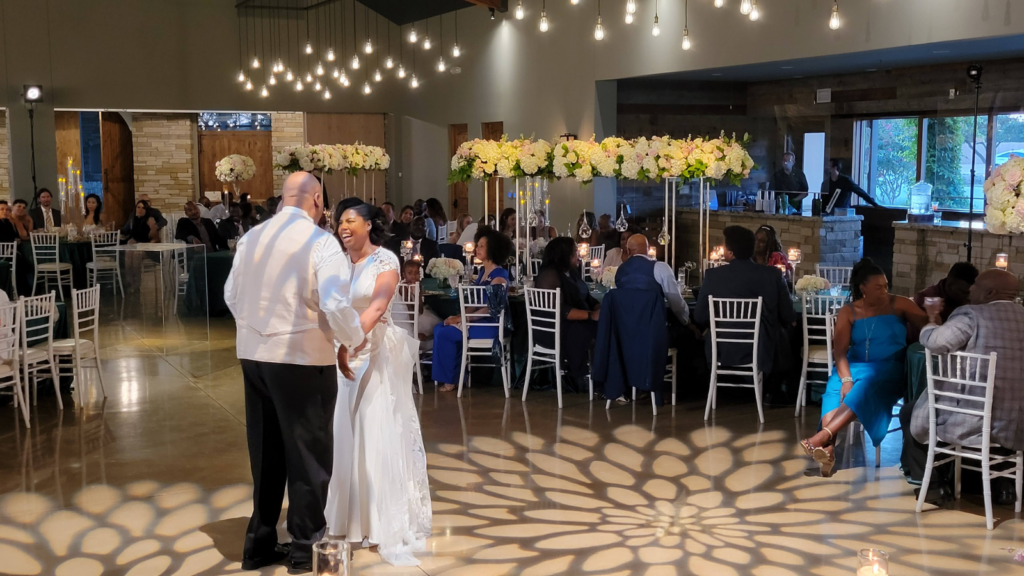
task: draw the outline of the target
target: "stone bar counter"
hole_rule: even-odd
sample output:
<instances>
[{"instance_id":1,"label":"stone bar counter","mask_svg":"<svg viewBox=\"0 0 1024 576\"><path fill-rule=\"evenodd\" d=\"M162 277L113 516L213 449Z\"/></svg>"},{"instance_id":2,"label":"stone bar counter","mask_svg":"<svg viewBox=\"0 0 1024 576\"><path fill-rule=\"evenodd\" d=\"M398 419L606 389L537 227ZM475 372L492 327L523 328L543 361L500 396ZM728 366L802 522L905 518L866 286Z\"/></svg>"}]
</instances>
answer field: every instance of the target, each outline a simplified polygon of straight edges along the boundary
<instances>
[{"instance_id":1,"label":"stone bar counter","mask_svg":"<svg viewBox=\"0 0 1024 576\"><path fill-rule=\"evenodd\" d=\"M711 248L724 244L723 231L727 226L738 225L754 230L765 224L772 226L777 231L785 254L790 248L799 247L802 252L802 261L796 268L796 278L806 274L814 274L816 264L840 266L852 266L861 256L861 224L864 217L857 215L816 217L794 215L776 215L753 212L727 211L712 211L710 215L710 244ZM687 261L697 262L699 249L699 229L698 209L687 209L677 210L677 248L676 267Z\"/></svg>"},{"instance_id":2,"label":"stone bar counter","mask_svg":"<svg viewBox=\"0 0 1024 576\"><path fill-rule=\"evenodd\" d=\"M901 222L894 223L895 235L893 277L892 281L895 294L912 295L944 278L952 264L967 259L967 223L950 221L938 225ZM1009 257L1009 271L1018 274L1024 272L1024 236L1000 235L990 233L981 222L974 222L972 262L981 270L994 267L996 253L1006 253Z\"/></svg>"}]
</instances>

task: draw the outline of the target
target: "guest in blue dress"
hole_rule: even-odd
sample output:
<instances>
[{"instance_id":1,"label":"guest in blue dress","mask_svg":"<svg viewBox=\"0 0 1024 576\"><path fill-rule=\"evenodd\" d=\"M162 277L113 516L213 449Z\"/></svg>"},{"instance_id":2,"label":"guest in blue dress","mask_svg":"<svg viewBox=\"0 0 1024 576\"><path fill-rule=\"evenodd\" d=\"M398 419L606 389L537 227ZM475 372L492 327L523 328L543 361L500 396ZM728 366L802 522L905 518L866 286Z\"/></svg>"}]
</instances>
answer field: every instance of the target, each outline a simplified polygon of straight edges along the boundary
<instances>
[{"instance_id":1,"label":"guest in blue dress","mask_svg":"<svg viewBox=\"0 0 1024 576\"><path fill-rule=\"evenodd\" d=\"M461 316L457 315L448 318L434 328L434 344L432 360L432 374L441 391L449 391L454 390L462 369L462 337ZM476 247L475 257L483 262L480 272L475 282L476 286L484 286L508 283L508 271L496 263L508 261L514 250L512 242L507 236L489 227L483 227L477 233L475 239ZM491 339L498 336L498 328L494 326L470 326L468 336L473 339ZM492 317L491 322L497 321Z\"/></svg>"},{"instance_id":2,"label":"guest in blue dress","mask_svg":"<svg viewBox=\"0 0 1024 576\"><path fill-rule=\"evenodd\" d=\"M841 308L837 317L833 338L835 369L828 382L823 397L819 432L800 443L804 450L820 464L823 477L831 476L834 465L834 440L839 431L855 419L860 420L875 446L880 445L887 433L892 415L892 408L904 394L907 323L919 328L927 323L927 315L911 299L890 295L885 273L866 257L854 266L850 281L852 303Z\"/></svg>"}]
</instances>

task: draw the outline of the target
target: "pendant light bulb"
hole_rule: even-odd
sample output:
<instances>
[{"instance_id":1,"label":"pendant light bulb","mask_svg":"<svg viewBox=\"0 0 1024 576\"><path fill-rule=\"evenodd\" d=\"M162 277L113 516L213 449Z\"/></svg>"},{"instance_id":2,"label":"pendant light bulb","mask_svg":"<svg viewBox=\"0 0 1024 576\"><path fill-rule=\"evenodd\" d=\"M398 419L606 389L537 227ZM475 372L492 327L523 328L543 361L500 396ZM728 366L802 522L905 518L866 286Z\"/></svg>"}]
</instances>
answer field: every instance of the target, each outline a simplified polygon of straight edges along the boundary
<instances>
[{"instance_id":1,"label":"pendant light bulb","mask_svg":"<svg viewBox=\"0 0 1024 576\"><path fill-rule=\"evenodd\" d=\"M253 85L251 81L251 79L247 79L245 85L245 90L250 91L253 89Z\"/></svg>"},{"instance_id":2,"label":"pendant light bulb","mask_svg":"<svg viewBox=\"0 0 1024 576\"><path fill-rule=\"evenodd\" d=\"M386 60L385 63L385 68L390 70L394 67L394 63L393 58L389 55Z\"/></svg>"},{"instance_id":3,"label":"pendant light bulb","mask_svg":"<svg viewBox=\"0 0 1024 576\"><path fill-rule=\"evenodd\" d=\"M425 36L424 38L423 47L424 50L430 50L432 45L429 36Z\"/></svg>"},{"instance_id":4,"label":"pendant light bulb","mask_svg":"<svg viewBox=\"0 0 1024 576\"><path fill-rule=\"evenodd\" d=\"M302 91L304 87L301 79L297 79L295 85L295 90L298 91Z\"/></svg>"},{"instance_id":5,"label":"pendant light bulb","mask_svg":"<svg viewBox=\"0 0 1024 576\"><path fill-rule=\"evenodd\" d=\"M760 14L758 9L756 0L752 0L752 7L750 12L749 17L751 21L758 21Z\"/></svg>"},{"instance_id":6,"label":"pendant light bulb","mask_svg":"<svg viewBox=\"0 0 1024 576\"><path fill-rule=\"evenodd\" d=\"M542 11L539 27L540 32L547 32L549 28L548 20L546 15L546 11Z\"/></svg>"},{"instance_id":7,"label":"pendant light bulb","mask_svg":"<svg viewBox=\"0 0 1024 576\"><path fill-rule=\"evenodd\" d=\"M743 15L748 15L752 12L752 7L751 0L742 0L740 7L740 13Z\"/></svg>"},{"instance_id":8,"label":"pendant light bulb","mask_svg":"<svg viewBox=\"0 0 1024 576\"><path fill-rule=\"evenodd\" d=\"M351 67L354 71L355 70L359 69L360 65L360 63L359 59L357 55L353 55L351 63Z\"/></svg>"},{"instance_id":9,"label":"pendant light bulb","mask_svg":"<svg viewBox=\"0 0 1024 576\"><path fill-rule=\"evenodd\" d=\"M269 91L266 85L263 85L261 89L260 94L261 97L265 98L269 96Z\"/></svg>"},{"instance_id":10,"label":"pendant light bulb","mask_svg":"<svg viewBox=\"0 0 1024 576\"><path fill-rule=\"evenodd\" d=\"M714 6L717 8L722 8L725 4L725 0L714 0Z\"/></svg>"},{"instance_id":11,"label":"pendant light bulb","mask_svg":"<svg viewBox=\"0 0 1024 576\"><path fill-rule=\"evenodd\" d=\"M246 80L246 76L244 70L243 70L241 71L240 71L238 76L237 79L238 82L243 82Z\"/></svg>"},{"instance_id":12,"label":"pendant light bulb","mask_svg":"<svg viewBox=\"0 0 1024 576\"><path fill-rule=\"evenodd\" d=\"M369 83L370 82L364 82L363 92L366 96L372 93L372 89Z\"/></svg>"},{"instance_id":13,"label":"pendant light bulb","mask_svg":"<svg viewBox=\"0 0 1024 576\"><path fill-rule=\"evenodd\" d=\"M317 67L315 71L317 76L322 76L326 73L322 65L319 61Z\"/></svg>"},{"instance_id":14,"label":"pendant light bulb","mask_svg":"<svg viewBox=\"0 0 1024 576\"><path fill-rule=\"evenodd\" d=\"M397 73L398 78L403 79L406 77L406 71L404 67L404 65L400 64Z\"/></svg>"},{"instance_id":15,"label":"pendant light bulb","mask_svg":"<svg viewBox=\"0 0 1024 576\"><path fill-rule=\"evenodd\" d=\"M344 70L341 70L340 73L339 79L339 83L343 85L343 86L347 86L349 85L349 81L347 77L347 75Z\"/></svg>"},{"instance_id":16,"label":"pendant light bulb","mask_svg":"<svg viewBox=\"0 0 1024 576\"><path fill-rule=\"evenodd\" d=\"M331 99L331 94L328 88L323 91L323 96L324 100L328 100Z\"/></svg>"},{"instance_id":17,"label":"pendant light bulb","mask_svg":"<svg viewBox=\"0 0 1024 576\"><path fill-rule=\"evenodd\" d=\"M305 82L308 84L313 82L313 77L311 73L307 72L307 74L305 78Z\"/></svg>"},{"instance_id":18,"label":"pendant light bulb","mask_svg":"<svg viewBox=\"0 0 1024 576\"><path fill-rule=\"evenodd\" d=\"M293 73L289 68L286 72L285 77L286 81L290 82L294 80L295 77Z\"/></svg>"},{"instance_id":19,"label":"pendant light bulb","mask_svg":"<svg viewBox=\"0 0 1024 576\"><path fill-rule=\"evenodd\" d=\"M838 6L838 2L834 2L834 3L829 21L829 27L831 30L835 30L840 29L841 23L839 16Z\"/></svg>"},{"instance_id":20,"label":"pendant light bulb","mask_svg":"<svg viewBox=\"0 0 1024 576\"><path fill-rule=\"evenodd\" d=\"M443 59L443 57L441 57L438 62L437 68L439 72L444 72L446 68L446 65Z\"/></svg>"},{"instance_id":21,"label":"pendant light bulb","mask_svg":"<svg viewBox=\"0 0 1024 576\"><path fill-rule=\"evenodd\" d=\"M319 80L318 79L314 85L314 89L315 91L319 91L322 90L323 86L321 84Z\"/></svg>"},{"instance_id":22,"label":"pendant light bulb","mask_svg":"<svg viewBox=\"0 0 1024 576\"><path fill-rule=\"evenodd\" d=\"M251 63L251 67L254 69L258 69L260 66L260 62L258 58L259 57L254 57Z\"/></svg>"},{"instance_id":23,"label":"pendant light bulb","mask_svg":"<svg viewBox=\"0 0 1024 576\"><path fill-rule=\"evenodd\" d=\"M682 42L682 50L690 50L691 46L691 42L688 33L688 29L684 29L684 34Z\"/></svg>"},{"instance_id":24,"label":"pendant light bulb","mask_svg":"<svg viewBox=\"0 0 1024 576\"><path fill-rule=\"evenodd\" d=\"M654 20L654 24L652 30L652 34L655 38L656 37L660 36L661 30L660 32L659 19L657 15L656 15Z\"/></svg>"},{"instance_id":25,"label":"pendant light bulb","mask_svg":"<svg viewBox=\"0 0 1024 576\"><path fill-rule=\"evenodd\" d=\"M335 77L333 78L338 79L340 76L340 70L336 67L335 67L332 72L332 77Z\"/></svg>"},{"instance_id":26,"label":"pendant light bulb","mask_svg":"<svg viewBox=\"0 0 1024 576\"><path fill-rule=\"evenodd\" d=\"M525 15L524 6L523 8L522 0L520 0L515 10L515 17L518 21L524 19Z\"/></svg>"},{"instance_id":27,"label":"pendant light bulb","mask_svg":"<svg viewBox=\"0 0 1024 576\"><path fill-rule=\"evenodd\" d=\"M364 53L368 54L372 54L373 52L373 46L371 40L367 39L364 46Z\"/></svg>"},{"instance_id":28,"label":"pendant light bulb","mask_svg":"<svg viewBox=\"0 0 1024 576\"><path fill-rule=\"evenodd\" d=\"M411 88L415 89L419 87L419 82L415 75L416 74L413 74L410 83Z\"/></svg>"},{"instance_id":29,"label":"pendant light bulb","mask_svg":"<svg viewBox=\"0 0 1024 576\"><path fill-rule=\"evenodd\" d=\"M574 6L579 4L579 0L570 0L571 5L575 5Z\"/></svg>"},{"instance_id":30,"label":"pendant light bulb","mask_svg":"<svg viewBox=\"0 0 1024 576\"><path fill-rule=\"evenodd\" d=\"M410 43L416 43L418 40L418 36L415 27L413 27L410 31L408 38Z\"/></svg>"},{"instance_id":31,"label":"pendant light bulb","mask_svg":"<svg viewBox=\"0 0 1024 576\"><path fill-rule=\"evenodd\" d=\"M632 24L634 21L634 17L632 13L627 12L625 16L625 23L628 24Z\"/></svg>"},{"instance_id":32,"label":"pendant light bulb","mask_svg":"<svg viewBox=\"0 0 1024 576\"><path fill-rule=\"evenodd\" d=\"M456 42L453 46L452 52L452 56L456 58L460 57L461 55L461 49L460 47Z\"/></svg>"},{"instance_id":33,"label":"pendant light bulb","mask_svg":"<svg viewBox=\"0 0 1024 576\"><path fill-rule=\"evenodd\" d=\"M307 43L305 47L305 53L308 54L312 54L313 52L313 47L310 41L307 41Z\"/></svg>"},{"instance_id":34,"label":"pendant light bulb","mask_svg":"<svg viewBox=\"0 0 1024 576\"><path fill-rule=\"evenodd\" d=\"M635 0L627 0L626 9L627 14L632 14L636 12L636 4Z\"/></svg>"},{"instance_id":35,"label":"pendant light bulb","mask_svg":"<svg viewBox=\"0 0 1024 576\"><path fill-rule=\"evenodd\" d=\"M599 41L604 39L604 30L601 17L599 15L598 17L594 32L594 38Z\"/></svg>"},{"instance_id":36,"label":"pendant light bulb","mask_svg":"<svg viewBox=\"0 0 1024 576\"><path fill-rule=\"evenodd\" d=\"M374 78L375 82L381 82L383 78L383 77L379 69L377 69L374 74Z\"/></svg>"},{"instance_id":37,"label":"pendant light bulb","mask_svg":"<svg viewBox=\"0 0 1024 576\"><path fill-rule=\"evenodd\" d=\"M272 86L276 85L277 83L276 77L275 75L271 75L268 79L268 83Z\"/></svg>"},{"instance_id":38,"label":"pendant light bulb","mask_svg":"<svg viewBox=\"0 0 1024 576\"><path fill-rule=\"evenodd\" d=\"M331 62L335 61L336 57L333 48L329 48L326 55L326 59L330 62Z\"/></svg>"}]
</instances>

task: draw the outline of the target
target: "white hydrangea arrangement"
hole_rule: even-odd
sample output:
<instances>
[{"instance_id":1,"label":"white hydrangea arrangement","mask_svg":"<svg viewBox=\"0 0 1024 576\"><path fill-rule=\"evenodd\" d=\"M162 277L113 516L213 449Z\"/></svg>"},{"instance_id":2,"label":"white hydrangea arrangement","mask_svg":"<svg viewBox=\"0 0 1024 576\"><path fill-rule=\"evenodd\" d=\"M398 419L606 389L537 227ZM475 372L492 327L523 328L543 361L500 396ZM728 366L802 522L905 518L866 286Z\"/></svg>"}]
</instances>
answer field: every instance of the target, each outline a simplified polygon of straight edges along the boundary
<instances>
[{"instance_id":1,"label":"white hydrangea arrangement","mask_svg":"<svg viewBox=\"0 0 1024 576\"><path fill-rule=\"evenodd\" d=\"M615 281L616 272L618 267L614 266L603 268L603 270L600 279L600 283L606 287L613 290L616 286Z\"/></svg>"},{"instance_id":2,"label":"white hydrangea arrangement","mask_svg":"<svg viewBox=\"0 0 1024 576\"><path fill-rule=\"evenodd\" d=\"M215 175L220 182L241 182L250 180L255 176L256 168L254 161L248 156L233 154L225 157L218 161L215 166Z\"/></svg>"},{"instance_id":3,"label":"white hydrangea arrangement","mask_svg":"<svg viewBox=\"0 0 1024 576\"><path fill-rule=\"evenodd\" d=\"M290 173L298 171L318 171L327 174L337 171L345 171L354 177L362 170L387 170L390 165L390 157L382 147L370 146L357 143L353 145L308 145L284 148L276 155L274 168Z\"/></svg>"},{"instance_id":4,"label":"white hydrangea arrangement","mask_svg":"<svg viewBox=\"0 0 1024 576\"><path fill-rule=\"evenodd\" d=\"M530 251L531 257L538 258L542 256L543 252L546 247L548 240L544 238L538 238L530 241Z\"/></svg>"},{"instance_id":5,"label":"white hydrangea arrangement","mask_svg":"<svg viewBox=\"0 0 1024 576\"><path fill-rule=\"evenodd\" d=\"M796 282L795 287L796 292L811 294L830 289L831 285L829 281L822 277L814 275L804 275Z\"/></svg>"},{"instance_id":6,"label":"white hydrangea arrangement","mask_svg":"<svg viewBox=\"0 0 1024 576\"><path fill-rule=\"evenodd\" d=\"M1022 199L1022 188L1024 188L1024 158L1012 154L1005 163L993 169L991 176L984 182L984 191L987 201L985 216L986 226L990 232L998 234L1019 234L1024 233L1024 199Z\"/></svg>"},{"instance_id":7,"label":"white hydrangea arrangement","mask_svg":"<svg viewBox=\"0 0 1024 576\"><path fill-rule=\"evenodd\" d=\"M429 264L426 271L429 276L436 279L446 280L453 276L462 276L464 272L464 267L461 261L449 258L434 258Z\"/></svg>"},{"instance_id":8,"label":"white hydrangea arrangement","mask_svg":"<svg viewBox=\"0 0 1024 576\"><path fill-rule=\"evenodd\" d=\"M511 178L527 176L548 176L551 163L552 147L547 141L524 138L509 141L505 135L498 141L479 139L470 140L460 145L452 159L450 166L449 183L467 182L472 179L488 179L496 175L503 178Z\"/></svg>"}]
</instances>

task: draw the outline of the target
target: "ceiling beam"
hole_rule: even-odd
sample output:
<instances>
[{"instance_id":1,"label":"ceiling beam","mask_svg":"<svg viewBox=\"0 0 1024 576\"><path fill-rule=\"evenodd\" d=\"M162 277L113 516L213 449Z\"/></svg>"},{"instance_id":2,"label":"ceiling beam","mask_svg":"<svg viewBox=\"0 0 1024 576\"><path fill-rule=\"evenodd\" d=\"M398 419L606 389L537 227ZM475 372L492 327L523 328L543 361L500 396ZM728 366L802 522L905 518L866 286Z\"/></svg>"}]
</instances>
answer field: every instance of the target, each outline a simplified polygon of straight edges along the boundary
<instances>
[{"instance_id":1,"label":"ceiling beam","mask_svg":"<svg viewBox=\"0 0 1024 576\"><path fill-rule=\"evenodd\" d=\"M481 6L494 9L501 12L507 12L507 0L465 0L468 2Z\"/></svg>"}]
</instances>

